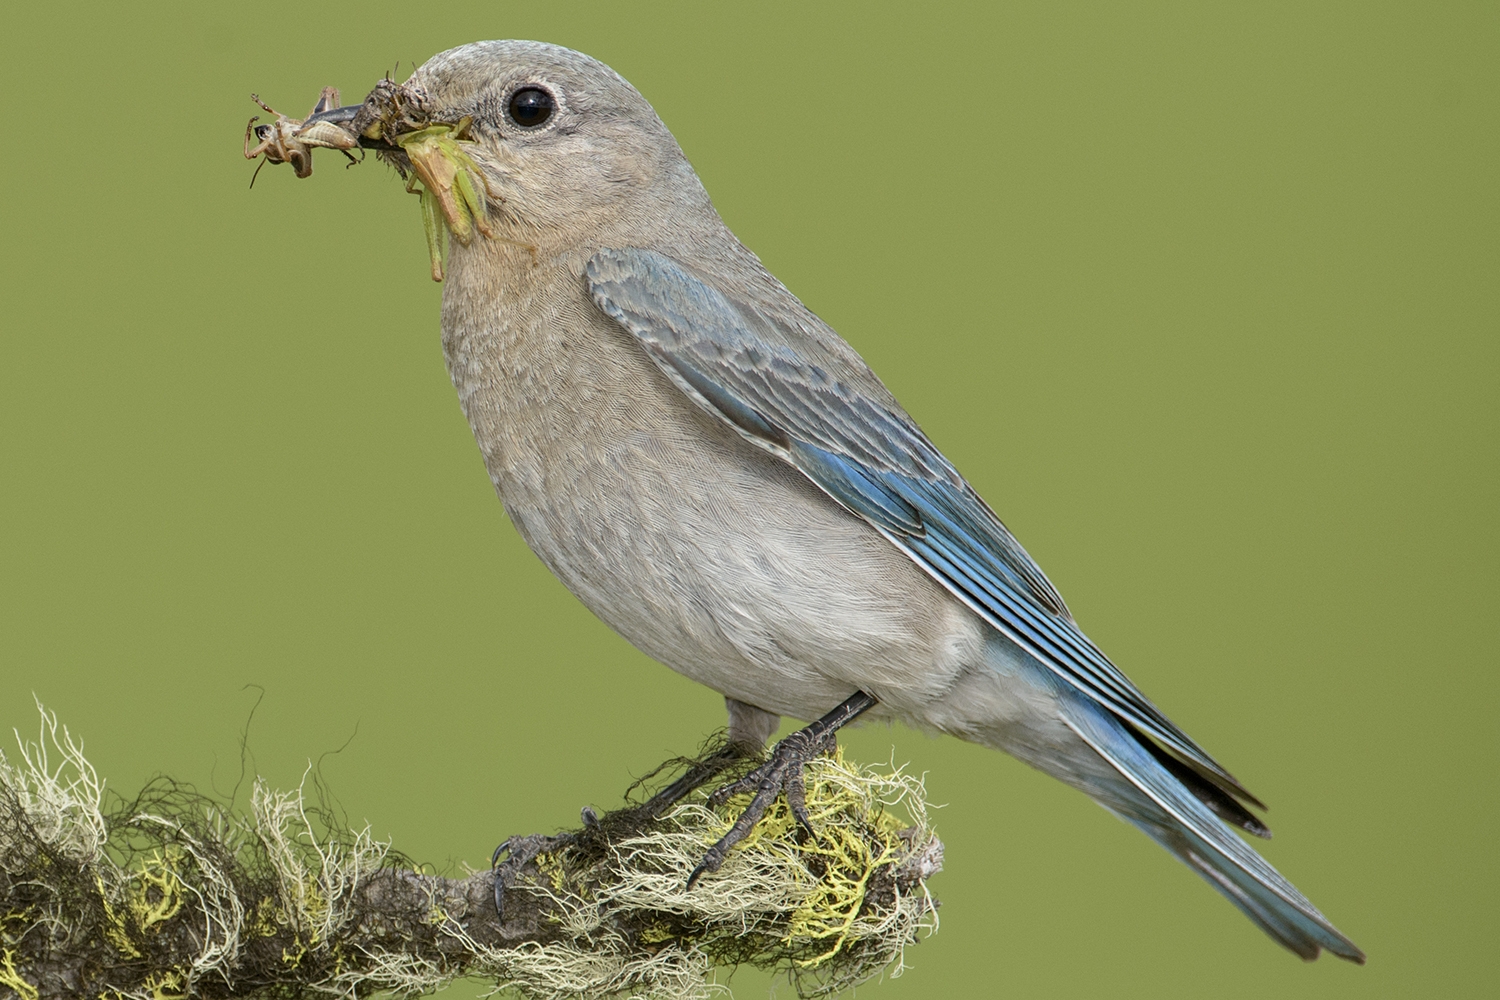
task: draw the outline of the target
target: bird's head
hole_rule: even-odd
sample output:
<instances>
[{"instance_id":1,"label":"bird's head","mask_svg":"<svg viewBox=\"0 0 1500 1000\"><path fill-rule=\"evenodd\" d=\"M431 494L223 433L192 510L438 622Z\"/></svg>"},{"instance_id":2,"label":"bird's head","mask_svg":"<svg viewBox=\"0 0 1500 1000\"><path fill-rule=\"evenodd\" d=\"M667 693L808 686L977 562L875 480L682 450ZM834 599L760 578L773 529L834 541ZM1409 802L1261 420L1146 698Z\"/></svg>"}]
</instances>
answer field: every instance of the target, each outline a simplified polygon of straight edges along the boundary
<instances>
[{"instance_id":1,"label":"bird's head","mask_svg":"<svg viewBox=\"0 0 1500 1000\"><path fill-rule=\"evenodd\" d=\"M673 225L714 210L675 139L640 92L602 62L563 47L531 41L491 41L468 44L433 56L403 84L385 81L373 91L351 124L366 145L375 145L425 192L427 215L442 214L458 241L469 244L473 228L500 240L556 250L577 247L581 238L636 244L647 234L635 230Z\"/></svg>"}]
</instances>

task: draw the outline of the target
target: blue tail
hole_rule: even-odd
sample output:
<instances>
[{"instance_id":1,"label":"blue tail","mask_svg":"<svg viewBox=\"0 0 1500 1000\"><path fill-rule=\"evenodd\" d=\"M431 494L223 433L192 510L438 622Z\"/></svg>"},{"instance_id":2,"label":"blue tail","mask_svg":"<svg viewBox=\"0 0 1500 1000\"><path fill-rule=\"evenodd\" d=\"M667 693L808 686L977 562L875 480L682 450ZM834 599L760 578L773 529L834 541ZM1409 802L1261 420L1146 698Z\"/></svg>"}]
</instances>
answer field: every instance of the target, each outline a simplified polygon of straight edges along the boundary
<instances>
[{"instance_id":1,"label":"blue tail","mask_svg":"<svg viewBox=\"0 0 1500 1000\"><path fill-rule=\"evenodd\" d=\"M1076 703L1065 710L1064 719L1072 730L1117 771L1120 781L1086 789L1097 800L1141 829L1201 876L1277 942L1309 961L1317 958L1321 949L1363 965L1365 954L1329 922L1314 905L1230 829L1171 771L1113 716L1095 706Z\"/></svg>"}]
</instances>

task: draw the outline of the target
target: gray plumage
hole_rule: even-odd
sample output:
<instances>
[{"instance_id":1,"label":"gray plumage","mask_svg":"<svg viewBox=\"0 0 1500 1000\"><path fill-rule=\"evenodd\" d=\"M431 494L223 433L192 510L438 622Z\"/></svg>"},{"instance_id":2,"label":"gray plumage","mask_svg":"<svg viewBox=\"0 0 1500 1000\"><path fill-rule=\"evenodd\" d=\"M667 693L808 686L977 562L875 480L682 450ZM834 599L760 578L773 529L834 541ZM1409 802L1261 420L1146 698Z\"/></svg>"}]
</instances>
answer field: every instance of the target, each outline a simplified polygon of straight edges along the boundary
<instances>
[{"instance_id":1,"label":"gray plumage","mask_svg":"<svg viewBox=\"0 0 1500 1000\"><path fill-rule=\"evenodd\" d=\"M734 737L758 744L775 731L776 715L815 719L860 690L879 700L870 713L1002 749L1082 790L1156 839L1207 879L1280 943L1310 959L1322 948L1361 961L1361 952L1224 825L1267 832L1244 807L1260 803L1140 693L1081 632L1045 575L847 343L802 305L725 227L680 148L646 101L613 70L568 49L531 42L486 42L434 56L411 80L450 121L471 115L474 143L465 148L484 171L497 238L453 246L443 297L443 349L454 384L498 494L531 550L599 617L649 656L726 695ZM523 128L507 111L512 95L530 86L550 93L556 109L539 125Z\"/></svg>"}]
</instances>

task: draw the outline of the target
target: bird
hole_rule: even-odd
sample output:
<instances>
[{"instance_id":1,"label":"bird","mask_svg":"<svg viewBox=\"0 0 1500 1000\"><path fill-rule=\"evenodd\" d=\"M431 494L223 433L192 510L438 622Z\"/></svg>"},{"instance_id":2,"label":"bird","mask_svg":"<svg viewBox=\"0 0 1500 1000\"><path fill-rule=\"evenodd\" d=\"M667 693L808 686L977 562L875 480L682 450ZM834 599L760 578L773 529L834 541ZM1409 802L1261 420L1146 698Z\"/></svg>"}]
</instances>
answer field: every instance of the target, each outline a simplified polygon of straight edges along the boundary
<instances>
[{"instance_id":1,"label":"bird","mask_svg":"<svg viewBox=\"0 0 1500 1000\"><path fill-rule=\"evenodd\" d=\"M1169 718L1085 635L1046 574L856 352L764 267L727 227L679 144L647 100L604 62L551 43L511 40L470 43L435 55L400 86L387 82L360 105L323 112L425 184L455 238L433 273L444 281L440 326L447 369L499 500L528 547L591 612L646 655L725 696L731 746L762 748L784 716L813 722L777 743L759 766L712 797L754 792L750 805L689 878L708 877L780 793L804 825L802 766L855 717L890 720L1001 750L1075 788L1145 833L1208 882L1276 942L1309 961L1323 950L1361 964L1365 954L1233 830L1268 837L1257 797ZM439 127L400 133L393 119Z\"/></svg>"}]
</instances>

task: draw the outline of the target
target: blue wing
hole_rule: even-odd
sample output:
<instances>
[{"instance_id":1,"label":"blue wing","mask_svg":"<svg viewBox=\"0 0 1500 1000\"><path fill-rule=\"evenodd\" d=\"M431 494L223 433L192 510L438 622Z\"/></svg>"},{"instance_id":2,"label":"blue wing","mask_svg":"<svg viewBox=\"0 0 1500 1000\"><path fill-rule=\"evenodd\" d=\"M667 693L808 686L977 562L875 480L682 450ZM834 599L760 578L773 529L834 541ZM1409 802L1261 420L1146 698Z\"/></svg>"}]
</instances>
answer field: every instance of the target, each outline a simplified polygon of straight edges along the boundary
<instances>
[{"instance_id":1,"label":"blue wing","mask_svg":"<svg viewBox=\"0 0 1500 1000\"><path fill-rule=\"evenodd\" d=\"M1152 737L1213 784L1246 801L1259 805L1243 786L1159 710L1079 630L1052 584L991 510L928 439L852 349L785 292L757 303L736 300L674 260L650 250L603 250L588 262L585 276L596 304L635 337L663 372L698 405L731 425L750 441L796 467L831 497L870 523L959 599L1082 693Z\"/></svg>"}]
</instances>

